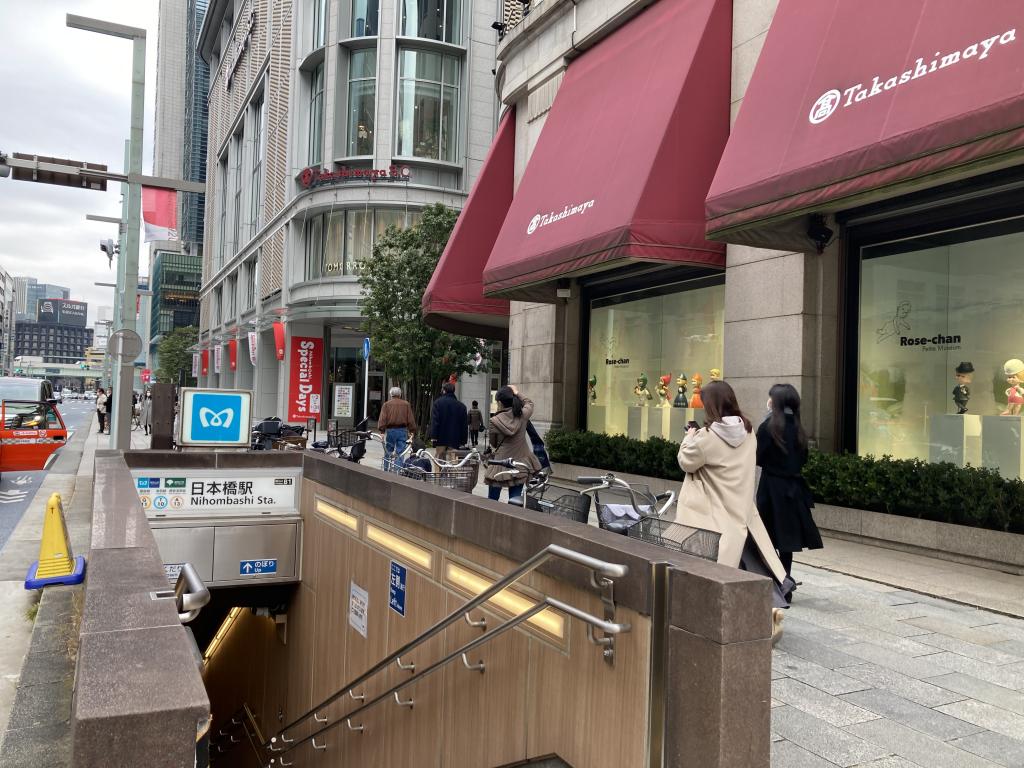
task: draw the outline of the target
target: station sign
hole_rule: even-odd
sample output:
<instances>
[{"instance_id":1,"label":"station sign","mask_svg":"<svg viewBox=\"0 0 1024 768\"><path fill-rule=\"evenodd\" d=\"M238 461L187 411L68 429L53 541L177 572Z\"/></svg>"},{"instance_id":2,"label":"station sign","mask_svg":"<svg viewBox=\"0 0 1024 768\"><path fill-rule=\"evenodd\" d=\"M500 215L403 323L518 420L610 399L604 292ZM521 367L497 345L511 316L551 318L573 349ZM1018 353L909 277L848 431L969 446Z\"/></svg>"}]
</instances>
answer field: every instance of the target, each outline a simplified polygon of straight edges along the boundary
<instances>
[{"instance_id":1,"label":"station sign","mask_svg":"<svg viewBox=\"0 0 1024 768\"><path fill-rule=\"evenodd\" d=\"M136 490L145 513L150 518L269 515L294 514L298 507L298 495L301 473L300 468L283 468L270 470L201 470L189 469L171 470L136 469L132 470Z\"/></svg>"}]
</instances>

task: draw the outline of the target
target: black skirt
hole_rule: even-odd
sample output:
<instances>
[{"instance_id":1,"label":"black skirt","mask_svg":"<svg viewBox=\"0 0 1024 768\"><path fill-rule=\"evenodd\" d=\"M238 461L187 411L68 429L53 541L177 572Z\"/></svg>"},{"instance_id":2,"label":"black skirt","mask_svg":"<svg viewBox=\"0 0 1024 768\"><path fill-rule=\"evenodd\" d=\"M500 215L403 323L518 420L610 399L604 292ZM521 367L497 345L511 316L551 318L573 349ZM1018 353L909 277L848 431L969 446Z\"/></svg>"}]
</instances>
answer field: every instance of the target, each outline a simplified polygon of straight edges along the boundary
<instances>
[{"instance_id":1,"label":"black skirt","mask_svg":"<svg viewBox=\"0 0 1024 768\"><path fill-rule=\"evenodd\" d=\"M774 546L781 552L796 552L806 549L818 549L823 547L822 539L812 516L813 496L802 477L776 475L762 472L757 491L757 507Z\"/></svg>"}]
</instances>

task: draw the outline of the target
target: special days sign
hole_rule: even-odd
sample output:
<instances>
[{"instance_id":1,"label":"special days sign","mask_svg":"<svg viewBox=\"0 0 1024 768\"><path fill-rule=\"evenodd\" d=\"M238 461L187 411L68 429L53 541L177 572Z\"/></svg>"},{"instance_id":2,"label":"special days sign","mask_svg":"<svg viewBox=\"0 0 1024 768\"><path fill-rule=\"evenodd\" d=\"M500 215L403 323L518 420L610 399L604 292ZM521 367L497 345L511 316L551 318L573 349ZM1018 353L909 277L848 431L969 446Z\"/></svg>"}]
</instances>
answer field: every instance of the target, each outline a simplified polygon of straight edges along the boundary
<instances>
[{"instance_id":1,"label":"special days sign","mask_svg":"<svg viewBox=\"0 0 1024 768\"><path fill-rule=\"evenodd\" d=\"M288 400L288 421L319 418L321 412L323 356L324 345L322 338L293 336L291 340L289 402Z\"/></svg>"}]
</instances>

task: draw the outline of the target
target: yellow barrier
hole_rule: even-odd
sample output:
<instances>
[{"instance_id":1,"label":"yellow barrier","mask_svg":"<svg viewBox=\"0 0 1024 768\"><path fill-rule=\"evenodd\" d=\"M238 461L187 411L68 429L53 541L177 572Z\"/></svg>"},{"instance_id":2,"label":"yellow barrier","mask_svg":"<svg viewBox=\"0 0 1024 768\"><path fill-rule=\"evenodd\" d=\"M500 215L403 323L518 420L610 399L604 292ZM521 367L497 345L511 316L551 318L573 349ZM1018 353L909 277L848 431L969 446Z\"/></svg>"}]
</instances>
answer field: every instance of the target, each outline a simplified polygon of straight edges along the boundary
<instances>
[{"instance_id":1,"label":"yellow barrier","mask_svg":"<svg viewBox=\"0 0 1024 768\"><path fill-rule=\"evenodd\" d=\"M75 557L70 542L60 494L53 493L47 503L40 547L39 559L30 566L25 582L25 589L38 589L48 585L59 584L71 585L81 583L84 578L85 562L82 556Z\"/></svg>"}]
</instances>

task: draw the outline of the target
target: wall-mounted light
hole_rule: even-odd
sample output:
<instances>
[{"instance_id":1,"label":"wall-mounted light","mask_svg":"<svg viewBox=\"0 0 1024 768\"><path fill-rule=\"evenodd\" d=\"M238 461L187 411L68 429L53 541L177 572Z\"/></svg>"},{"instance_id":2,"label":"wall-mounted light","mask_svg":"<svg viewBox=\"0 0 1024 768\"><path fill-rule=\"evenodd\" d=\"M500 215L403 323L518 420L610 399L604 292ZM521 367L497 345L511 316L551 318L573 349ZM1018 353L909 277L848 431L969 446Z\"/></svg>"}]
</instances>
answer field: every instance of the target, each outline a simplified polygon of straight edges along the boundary
<instances>
[{"instance_id":1,"label":"wall-mounted light","mask_svg":"<svg viewBox=\"0 0 1024 768\"><path fill-rule=\"evenodd\" d=\"M343 510L321 499L317 499L315 508L317 513L335 522L348 529L354 533L358 533L358 518L354 515Z\"/></svg>"},{"instance_id":2,"label":"wall-mounted light","mask_svg":"<svg viewBox=\"0 0 1024 768\"><path fill-rule=\"evenodd\" d=\"M807 235L815 245L818 254L822 254L825 249L830 245L834 237L834 231L825 224L825 215L820 213L814 213L809 216L809 222L807 231Z\"/></svg>"},{"instance_id":3,"label":"wall-mounted light","mask_svg":"<svg viewBox=\"0 0 1024 768\"><path fill-rule=\"evenodd\" d=\"M366 524L366 539L372 542L387 551L418 566L428 572L432 572L433 554L429 549L415 544L378 526Z\"/></svg>"},{"instance_id":4,"label":"wall-mounted light","mask_svg":"<svg viewBox=\"0 0 1024 768\"><path fill-rule=\"evenodd\" d=\"M494 585L493 581L463 566L449 562L446 567L445 573L446 581L471 596L479 595ZM513 616L518 616L533 607L538 602L510 588L506 588L486 602ZM564 638L565 624L564 616L548 607L526 621L550 636L560 639Z\"/></svg>"},{"instance_id":5,"label":"wall-mounted light","mask_svg":"<svg viewBox=\"0 0 1024 768\"><path fill-rule=\"evenodd\" d=\"M507 28L507 24L502 21L496 21L492 23L491 28L497 31L499 41L502 40L505 35Z\"/></svg>"},{"instance_id":6,"label":"wall-mounted light","mask_svg":"<svg viewBox=\"0 0 1024 768\"><path fill-rule=\"evenodd\" d=\"M204 665L207 665L242 610L242 607L233 607L229 611L207 648L203 655L203 659Z\"/></svg>"}]
</instances>

